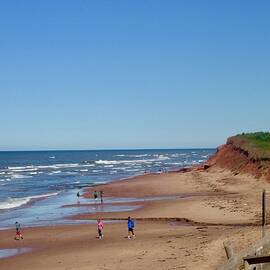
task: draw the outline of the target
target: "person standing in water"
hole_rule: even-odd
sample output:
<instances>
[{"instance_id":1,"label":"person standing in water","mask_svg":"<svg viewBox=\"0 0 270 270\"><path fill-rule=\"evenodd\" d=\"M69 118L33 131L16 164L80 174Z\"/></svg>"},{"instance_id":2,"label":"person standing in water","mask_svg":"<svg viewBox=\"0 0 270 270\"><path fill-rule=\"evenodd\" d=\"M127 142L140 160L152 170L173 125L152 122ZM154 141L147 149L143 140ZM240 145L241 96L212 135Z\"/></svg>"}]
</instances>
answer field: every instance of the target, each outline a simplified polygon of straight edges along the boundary
<instances>
[{"instance_id":1,"label":"person standing in water","mask_svg":"<svg viewBox=\"0 0 270 270\"><path fill-rule=\"evenodd\" d=\"M98 219L97 222L98 235L99 239L102 239L103 237L103 232L104 224L102 220L100 219Z\"/></svg>"},{"instance_id":2,"label":"person standing in water","mask_svg":"<svg viewBox=\"0 0 270 270\"><path fill-rule=\"evenodd\" d=\"M127 221L128 229L128 239L131 239L133 237L134 240L135 238L134 228L135 226L134 221L130 218L132 217L128 217L128 223Z\"/></svg>"},{"instance_id":3,"label":"person standing in water","mask_svg":"<svg viewBox=\"0 0 270 270\"><path fill-rule=\"evenodd\" d=\"M16 220L15 225L16 231L15 240L18 240L23 239L23 235L22 237L20 222L19 224Z\"/></svg>"},{"instance_id":4,"label":"person standing in water","mask_svg":"<svg viewBox=\"0 0 270 270\"><path fill-rule=\"evenodd\" d=\"M103 190L100 190L99 192L101 203L102 205L103 203L103 194L104 194Z\"/></svg>"},{"instance_id":5,"label":"person standing in water","mask_svg":"<svg viewBox=\"0 0 270 270\"><path fill-rule=\"evenodd\" d=\"M77 192L77 203L80 203L80 194L81 193Z\"/></svg>"}]
</instances>

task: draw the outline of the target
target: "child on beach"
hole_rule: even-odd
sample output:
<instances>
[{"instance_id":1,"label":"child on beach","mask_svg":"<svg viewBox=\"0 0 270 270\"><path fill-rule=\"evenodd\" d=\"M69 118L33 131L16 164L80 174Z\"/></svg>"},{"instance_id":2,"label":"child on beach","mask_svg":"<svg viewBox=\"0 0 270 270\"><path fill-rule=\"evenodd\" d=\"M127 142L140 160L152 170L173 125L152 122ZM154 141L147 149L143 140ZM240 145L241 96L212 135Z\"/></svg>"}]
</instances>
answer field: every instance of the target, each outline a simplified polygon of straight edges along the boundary
<instances>
[{"instance_id":1,"label":"child on beach","mask_svg":"<svg viewBox=\"0 0 270 270\"><path fill-rule=\"evenodd\" d=\"M99 239L102 239L103 237L103 232L104 224L102 220L100 219L98 219L97 222L97 226Z\"/></svg>"},{"instance_id":2,"label":"child on beach","mask_svg":"<svg viewBox=\"0 0 270 270\"><path fill-rule=\"evenodd\" d=\"M16 220L15 224L16 228L16 234L14 239L17 240L23 239L23 237L21 231L20 222L19 224Z\"/></svg>"},{"instance_id":3,"label":"child on beach","mask_svg":"<svg viewBox=\"0 0 270 270\"><path fill-rule=\"evenodd\" d=\"M133 237L134 240L135 238L134 228L135 226L134 221L130 218L132 217L128 217L128 223L127 221L128 229L128 239L131 239Z\"/></svg>"}]
</instances>

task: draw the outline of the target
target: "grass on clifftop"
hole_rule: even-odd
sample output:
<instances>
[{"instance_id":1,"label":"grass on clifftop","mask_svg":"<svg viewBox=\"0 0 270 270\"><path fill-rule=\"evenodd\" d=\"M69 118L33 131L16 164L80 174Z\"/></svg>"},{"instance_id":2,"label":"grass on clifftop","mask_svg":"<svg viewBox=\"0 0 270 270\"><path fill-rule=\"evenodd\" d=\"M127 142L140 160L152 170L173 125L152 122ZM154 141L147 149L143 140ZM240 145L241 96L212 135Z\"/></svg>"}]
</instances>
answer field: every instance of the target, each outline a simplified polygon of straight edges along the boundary
<instances>
[{"instance_id":1,"label":"grass on clifftop","mask_svg":"<svg viewBox=\"0 0 270 270\"><path fill-rule=\"evenodd\" d=\"M255 156L263 158L264 157L270 157L270 132L257 132L255 133L244 133L235 137L238 139L240 139L242 146L243 147L250 152Z\"/></svg>"}]
</instances>

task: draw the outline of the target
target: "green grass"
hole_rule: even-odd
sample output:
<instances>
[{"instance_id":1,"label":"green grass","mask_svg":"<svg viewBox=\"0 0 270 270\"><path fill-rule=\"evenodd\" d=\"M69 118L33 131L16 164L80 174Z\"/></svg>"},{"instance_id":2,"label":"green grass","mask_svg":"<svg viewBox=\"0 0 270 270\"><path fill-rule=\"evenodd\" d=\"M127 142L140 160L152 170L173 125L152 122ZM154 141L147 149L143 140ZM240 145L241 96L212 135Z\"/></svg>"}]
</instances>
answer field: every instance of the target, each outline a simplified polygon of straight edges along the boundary
<instances>
[{"instance_id":1,"label":"green grass","mask_svg":"<svg viewBox=\"0 0 270 270\"><path fill-rule=\"evenodd\" d=\"M240 144L241 142L241 147L246 150L250 152L253 156L255 156L263 158L267 157L268 159L270 156L270 132L257 132L255 133L243 133L239 135L235 136L235 137Z\"/></svg>"}]
</instances>

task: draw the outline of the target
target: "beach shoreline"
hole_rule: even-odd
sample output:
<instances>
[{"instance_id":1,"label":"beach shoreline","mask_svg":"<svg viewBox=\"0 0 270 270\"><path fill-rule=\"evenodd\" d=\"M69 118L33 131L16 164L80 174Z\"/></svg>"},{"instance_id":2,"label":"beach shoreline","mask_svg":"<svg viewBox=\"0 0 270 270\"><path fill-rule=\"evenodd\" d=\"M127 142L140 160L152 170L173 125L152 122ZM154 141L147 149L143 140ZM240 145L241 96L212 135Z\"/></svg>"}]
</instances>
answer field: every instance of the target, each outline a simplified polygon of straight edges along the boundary
<instances>
[{"instance_id":1,"label":"beach shoreline","mask_svg":"<svg viewBox=\"0 0 270 270\"><path fill-rule=\"evenodd\" d=\"M259 201L261 188L266 187L270 184L255 179L248 175L234 175L228 171L217 167L205 170L194 170L137 176L133 179L114 181L107 184L84 189L84 198L91 198L93 190L103 189L104 193L104 205L109 204L119 205L132 204L140 207L130 211L84 213L67 217L76 220L94 220L101 218L120 222L105 223L105 238L100 241L96 237L96 225L63 225L28 228L24 228L25 239L21 241L12 241L14 232L13 230L0 231L1 241L0 248L26 247L31 248L31 252L0 260L0 267L9 270L16 268L17 263L24 265L27 269L32 270L37 268L38 261L45 260L45 262L38 265L38 269L45 269L49 264L51 269L74 269L77 261L76 269L124 269L128 264L130 269L145 269L153 263L157 269L213 269L226 260L222 244L226 240L232 241L237 249L243 248L260 237L260 228L259 223L260 205ZM128 215L135 219L137 238L132 242L126 239L126 219ZM107 198L140 199L132 202L119 201L114 203L106 202ZM93 207L93 203L88 204L66 205L62 207ZM113 250L121 247L122 253L117 255ZM91 261L91 265L85 266L86 261ZM186 257L193 258L186 262ZM171 248L167 247L171 242ZM171 250L170 255L167 250ZM157 198L152 200L148 198Z\"/></svg>"}]
</instances>

